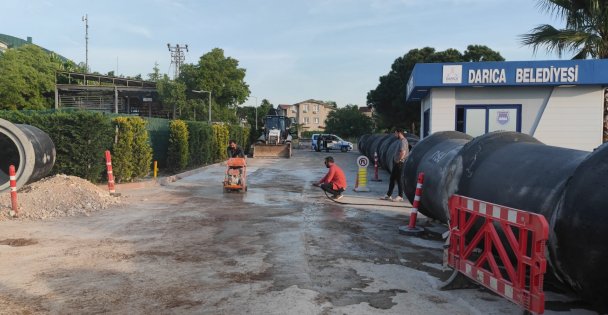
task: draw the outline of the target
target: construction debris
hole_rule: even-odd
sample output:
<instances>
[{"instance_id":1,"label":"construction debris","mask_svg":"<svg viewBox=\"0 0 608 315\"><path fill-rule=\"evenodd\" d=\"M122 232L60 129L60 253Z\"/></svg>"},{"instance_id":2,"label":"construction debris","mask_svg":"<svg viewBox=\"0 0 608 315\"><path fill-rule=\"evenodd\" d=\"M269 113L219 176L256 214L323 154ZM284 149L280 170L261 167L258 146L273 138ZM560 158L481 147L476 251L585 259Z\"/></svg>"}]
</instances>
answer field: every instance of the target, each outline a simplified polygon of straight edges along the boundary
<instances>
[{"instance_id":1,"label":"construction debris","mask_svg":"<svg viewBox=\"0 0 608 315\"><path fill-rule=\"evenodd\" d=\"M40 220L57 217L76 216L83 215L87 216L93 212L115 206L121 203L121 199L110 195L107 191L81 178L61 174L52 176L22 187L18 192L19 219ZM11 219L9 212L11 208L10 194L8 192L0 195L0 221Z\"/></svg>"}]
</instances>

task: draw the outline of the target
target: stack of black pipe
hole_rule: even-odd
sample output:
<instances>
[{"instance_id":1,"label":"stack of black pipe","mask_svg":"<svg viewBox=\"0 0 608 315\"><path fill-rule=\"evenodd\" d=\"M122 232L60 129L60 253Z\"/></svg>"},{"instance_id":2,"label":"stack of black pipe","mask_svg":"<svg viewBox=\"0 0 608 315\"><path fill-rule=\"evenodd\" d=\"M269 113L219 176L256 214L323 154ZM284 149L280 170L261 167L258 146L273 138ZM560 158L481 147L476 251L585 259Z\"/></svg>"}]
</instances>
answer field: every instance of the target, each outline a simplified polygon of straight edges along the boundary
<instances>
[{"instance_id":1,"label":"stack of black pipe","mask_svg":"<svg viewBox=\"0 0 608 315\"><path fill-rule=\"evenodd\" d=\"M426 216L447 223L449 216L448 199L453 193L543 215L550 225L547 259L549 263L551 275L577 292L584 299L603 308L608 307L608 269L604 268L608 263L608 143L590 152L545 145L531 136L521 133L500 131L490 133L474 138L459 132L447 131L434 133L414 146L405 164L402 179L405 186L405 193L409 200L413 201L418 173L425 172L425 177L419 211ZM361 143L362 153L368 156L383 146ZM383 156L391 156L392 146L385 146ZM366 142L375 137L370 135Z\"/></svg>"}]
</instances>

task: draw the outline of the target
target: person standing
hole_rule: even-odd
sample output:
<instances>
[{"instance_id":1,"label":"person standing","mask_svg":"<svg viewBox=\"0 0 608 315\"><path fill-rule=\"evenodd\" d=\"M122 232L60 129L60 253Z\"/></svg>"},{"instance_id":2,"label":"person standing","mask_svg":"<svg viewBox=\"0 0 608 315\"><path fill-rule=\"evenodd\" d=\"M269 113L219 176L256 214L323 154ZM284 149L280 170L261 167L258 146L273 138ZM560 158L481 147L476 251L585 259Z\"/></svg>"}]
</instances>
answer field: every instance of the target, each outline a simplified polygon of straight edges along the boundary
<instances>
[{"instance_id":1,"label":"person standing","mask_svg":"<svg viewBox=\"0 0 608 315\"><path fill-rule=\"evenodd\" d=\"M343 197L342 192L344 192L347 186L345 175L343 171L339 166L335 164L333 157L327 156L324 160L325 166L329 169L326 175L317 182L311 184L314 186L319 187L323 190L334 195L331 197L337 201Z\"/></svg>"},{"instance_id":2,"label":"person standing","mask_svg":"<svg viewBox=\"0 0 608 315\"><path fill-rule=\"evenodd\" d=\"M389 185L388 190L385 196L380 199L391 200L396 202L403 201L403 185L401 179L403 168L404 163L406 159L409 154L409 145L407 140L405 137L403 129L397 128L394 132L395 137L397 137L399 143L399 147L393 159L393 165L390 177ZM394 188L396 181L398 189L398 194L395 198L391 198Z\"/></svg>"}]
</instances>

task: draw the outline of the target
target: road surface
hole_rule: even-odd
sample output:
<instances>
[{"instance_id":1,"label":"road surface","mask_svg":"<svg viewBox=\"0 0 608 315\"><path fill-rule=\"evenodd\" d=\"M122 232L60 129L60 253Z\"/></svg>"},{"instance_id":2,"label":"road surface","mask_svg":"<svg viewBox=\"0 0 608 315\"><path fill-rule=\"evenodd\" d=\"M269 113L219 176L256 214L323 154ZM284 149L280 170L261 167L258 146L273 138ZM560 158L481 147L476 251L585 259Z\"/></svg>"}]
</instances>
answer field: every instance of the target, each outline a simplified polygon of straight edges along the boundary
<instances>
[{"instance_id":1,"label":"road surface","mask_svg":"<svg viewBox=\"0 0 608 315\"><path fill-rule=\"evenodd\" d=\"M435 236L411 237L398 234L398 228L409 215L408 204L377 200L387 188L387 174L380 172L384 182L370 182L371 193L355 193L350 186L341 204L331 201L317 188L310 185L326 173L322 158L328 154L296 149L293 159L267 160L249 159L249 190L245 193L223 193L221 185L225 166L218 164L199 169L195 174L166 185L123 191L127 205L86 216L39 221L0 221L0 313L7 314L351 314L522 314L519 307L480 288L444 291L438 289L451 273L442 268L443 241ZM355 182L357 152L331 152L338 164L346 170L348 183ZM575 311L567 309L546 314L570 313ZM594 314L587 311L577 310L576 314Z\"/></svg>"}]
</instances>

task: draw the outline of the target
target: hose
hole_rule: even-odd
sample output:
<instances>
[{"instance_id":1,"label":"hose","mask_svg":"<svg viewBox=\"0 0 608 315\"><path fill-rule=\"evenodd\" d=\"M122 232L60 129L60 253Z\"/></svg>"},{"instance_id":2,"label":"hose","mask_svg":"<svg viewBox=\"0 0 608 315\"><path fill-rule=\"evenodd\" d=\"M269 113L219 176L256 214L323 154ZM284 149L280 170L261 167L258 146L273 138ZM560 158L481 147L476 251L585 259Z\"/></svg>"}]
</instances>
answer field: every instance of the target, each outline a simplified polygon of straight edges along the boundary
<instances>
[{"instance_id":1,"label":"hose","mask_svg":"<svg viewBox=\"0 0 608 315\"><path fill-rule=\"evenodd\" d=\"M346 205L352 205L369 206L373 206L376 204L368 204L350 203L342 202L334 199L330 197L327 191L323 190L323 191L328 199L329 199L336 203ZM398 205L377 205L375 206L390 207L394 207L411 209L413 207L411 206L400 205L396 204Z\"/></svg>"}]
</instances>

